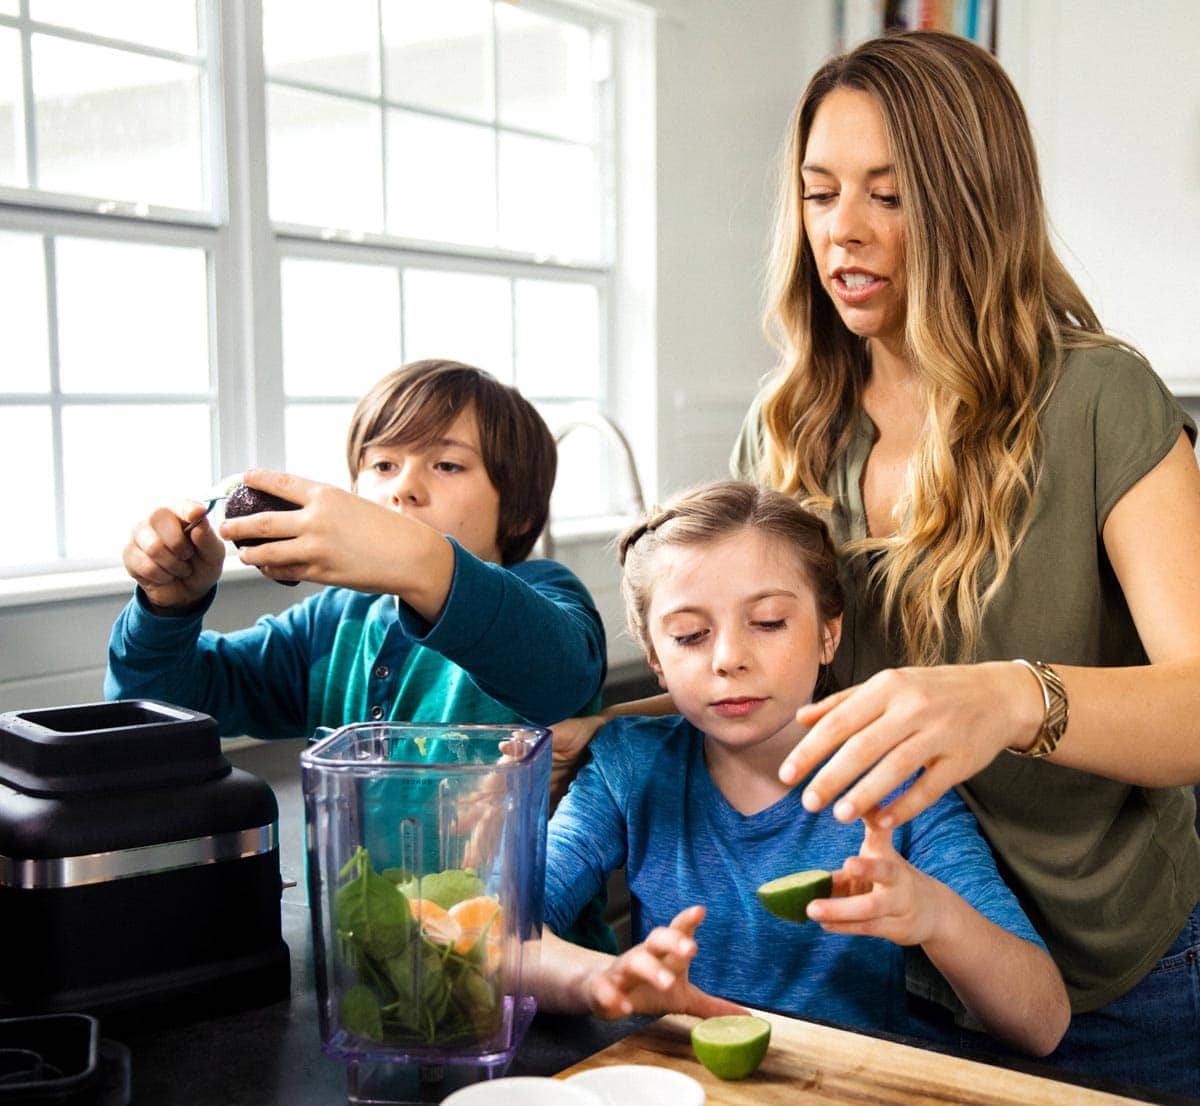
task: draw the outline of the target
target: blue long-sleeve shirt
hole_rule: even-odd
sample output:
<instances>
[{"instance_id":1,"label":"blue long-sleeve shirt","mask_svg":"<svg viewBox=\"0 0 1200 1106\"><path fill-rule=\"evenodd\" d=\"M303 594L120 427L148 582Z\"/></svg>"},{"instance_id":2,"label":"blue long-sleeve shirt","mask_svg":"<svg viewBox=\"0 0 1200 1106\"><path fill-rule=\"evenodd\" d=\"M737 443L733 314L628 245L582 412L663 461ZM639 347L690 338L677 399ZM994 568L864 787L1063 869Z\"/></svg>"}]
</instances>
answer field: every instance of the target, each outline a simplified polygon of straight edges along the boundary
<instances>
[{"instance_id":1,"label":"blue long-sleeve shirt","mask_svg":"<svg viewBox=\"0 0 1200 1106\"><path fill-rule=\"evenodd\" d=\"M829 934L814 923L798 924L775 918L756 900L755 889L765 881L803 869L837 870L861 845L863 828L804 810L799 786L762 812L745 816L732 808L713 782L703 759L703 735L683 718L619 718L600 731L591 743L591 759L582 769L550 822L547 852L546 920L557 933L611 872L625 863L631 895L634 938L637 942L690 904L701 903L707 908L690 977L702 989L754 1006L892 1032L913 1032L906 1018L905 950L883 939ZM991 921L1044 949L1043 943L1003 880L970 812L953 791L893 834L896 850L915 866L948 886Z\"/></svg>"},{"instance_id":2,"label":"blue long-sleeve shirt","mask_svg":"<svg viewBox=\"0 0 1200 1106\"><path fill-rule=\"evenodd\" d=\"M195 612L177 617L152 614L139 591L117 619L110 638L105 698L154 698L211 714L224 735L243 734L266 738L309 735L319 726L333 727L377 718L402 721L551 724L595 706L604 675L606 652L602 621L584 585L567 568L550 560L533 560L506 567L483 562L453 542L455 559L452 585L442 613L432 626L396 598L329 587L277 615L263 616L250 628L223 634L201 629L212 596Z\"/></svg>"}]
</instances>

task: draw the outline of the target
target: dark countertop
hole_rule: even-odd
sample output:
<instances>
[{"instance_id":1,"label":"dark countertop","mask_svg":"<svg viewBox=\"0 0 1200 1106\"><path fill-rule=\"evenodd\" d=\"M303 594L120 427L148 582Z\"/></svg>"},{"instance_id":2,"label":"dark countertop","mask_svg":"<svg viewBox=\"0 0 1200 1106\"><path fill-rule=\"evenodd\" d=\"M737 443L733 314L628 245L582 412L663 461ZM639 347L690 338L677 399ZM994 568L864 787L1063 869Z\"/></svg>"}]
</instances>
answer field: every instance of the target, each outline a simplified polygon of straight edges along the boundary
<instances>
[{"instance_id":1,"label":"dark countertop","mask_svg":"<svg viewBox=\"0 0 1200 1106\"><path fill-rule=\"evenodd\" d=\"M118 1026L111 1028L102 1020L102 1033L127 1045L131 1053L132 1102L138 1106L334 1106L347 1100L347 1066L325 1056L321 1050L307 896L303 881L303 804L298 756L307 742L301 739L273 742L227 752L230 762L267 780L275 791L280 807L279 829L281 869L286 886L282 898L282 929L291 954L291 999L190 1024ZM558 1017L538 1014L507 1074L550 1075L605 1047L644 1023L646 1018L605 1023L588 1017ZM411 1101L436 1102L456 1086L451 1075L449 1082L418 1085L413 1078Z\"/></svg>"}]
</instances>

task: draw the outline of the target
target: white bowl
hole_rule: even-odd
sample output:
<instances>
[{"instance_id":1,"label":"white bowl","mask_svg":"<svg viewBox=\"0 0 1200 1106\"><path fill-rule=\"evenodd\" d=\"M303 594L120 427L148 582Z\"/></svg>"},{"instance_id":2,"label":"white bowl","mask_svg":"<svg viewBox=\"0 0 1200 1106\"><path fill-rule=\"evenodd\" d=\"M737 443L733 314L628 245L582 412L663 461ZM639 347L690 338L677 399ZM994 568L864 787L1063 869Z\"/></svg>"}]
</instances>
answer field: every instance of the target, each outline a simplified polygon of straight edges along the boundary
<instances>
[{"instance_id":1,"label":"white bowl","mask_svg":"<svg viewBox=\"0 0 1200 1106\"><path fill-rule=\"evenodd\" d=\"M456 1091L443 1100L443 1106L606 1106L604 1099L584 1086L570 1086L570 1080L558 1080L547 1077L521 1076L517 1077L504 1077L472 1084Z\"/></svg>"},{"instance_id":2,"label":"white bowl","mask_svg":"<svg viewBox=\"0 0 1200 1106\"><path fill-rule=\"evenodd\" d=\"M675 1070L649 1065L624 1064L594 1068L569 1077L565 1082L570 1085L584 1087L596 1093L606 1106L704 1106L706 1095L702 1085L691 1077Z\"/></svg>"}]
</instances>

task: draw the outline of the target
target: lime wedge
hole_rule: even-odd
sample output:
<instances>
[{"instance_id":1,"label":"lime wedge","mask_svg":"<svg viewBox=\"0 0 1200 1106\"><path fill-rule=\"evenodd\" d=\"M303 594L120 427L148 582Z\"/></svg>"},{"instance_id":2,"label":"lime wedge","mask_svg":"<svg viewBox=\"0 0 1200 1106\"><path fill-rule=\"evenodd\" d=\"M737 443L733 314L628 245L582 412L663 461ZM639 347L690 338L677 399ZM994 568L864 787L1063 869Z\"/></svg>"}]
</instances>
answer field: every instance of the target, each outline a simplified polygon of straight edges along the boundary
<instances>
[{"instance_id":1,"label":"lime wedge","mask_svg":"<svg viewBox=\"0 0 1200 1106\"><path fill-rule=\"evenodd\" d=\"M783 919L802 923L808 920L806 913L807 906L812 900L829 896L832 890L832 875L826 870L808 870L787 875L770 881L757 888L757 896L768 911Z\"/></svg>"},{"instance_id":2,"label":"lime wedge","mask_svg":"<svg viewBox=\"0 0 1200 1106\"><path fill-rule=\"evenodd\" d=\"M771 1024L764 1019L746 1015L726 1015L703 1020L694 1026L691 1033L691 1043L696 1056L707 1069L721 1079L732 1080L745 1078L756 1070L766 1054L771 1034Z\"/></svg>"}]
</instances>

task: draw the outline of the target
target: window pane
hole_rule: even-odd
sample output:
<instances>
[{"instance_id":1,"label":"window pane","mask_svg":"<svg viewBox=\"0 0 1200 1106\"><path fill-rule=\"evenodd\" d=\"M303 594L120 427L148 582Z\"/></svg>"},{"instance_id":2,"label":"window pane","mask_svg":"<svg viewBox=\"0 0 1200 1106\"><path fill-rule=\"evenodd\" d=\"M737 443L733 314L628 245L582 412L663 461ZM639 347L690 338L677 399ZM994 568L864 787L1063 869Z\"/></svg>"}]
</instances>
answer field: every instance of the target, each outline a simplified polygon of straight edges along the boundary
<instances>
[{"instance_id":1,"label":"window pane","mask_svg":"<svg viewBox=\"0 0 1200 1106\"><path fill-rule=\"evenodd\" d=\"M284 375L285 392L289 395L360 395L400 361L400 298L398 273L394 269L375 266L285 258L281 266Z\"/></svg>"},{"instance_id":2,"label":"window pane","mask_svg":"<svg viewBox=\"0 0 1200 1106\"><path fill-rule=\"evenodd\" d=\"M82 30L112 38L121 39L193 55L197 54L197 17L195 0L122 0L118 3L97 3L93 0L31 0L31 15L34 20Z\"/></svg>"},{"instance_id":3,"label":"window pane","mask_svg":"<svg viewBox=\"0 0 1200 1106\"><path fill-rule=\"evenodd\" d=\"M589 148L518 135L500 134L500 242L512 249L564 259L598 258L600 220L596 192L596 172L594 156Z\"/></svg>"},{"instance_id":4,"label":"window pane","mask_svg":"<svg viewBox=\"0 0 1200 1106\"><path fill-rule=\"evenodd\" d=\"M210 412L206 406L194 405L163 407L105 405L68 407L63 410L64 467L67 557L71 559L118 559L134 524L159 505L202 494L213 483Z\"/></svg>"},{"instance_id":5,"label":"window pane","mask_svg":"<svg viewBox=\"0 0 1200 1106\"><path fill-rule=\"evenodd\" d=\"M540 281L518 280L515 287L516 346L517 384L527 396L592 398L598 396L600 389L599 302L596 288L590 285Z\"/></svg>"},{"instance_id":6,"label":"window pane","mask_svg":"<svg viewBox=\"0 0 1200 1106\"><path fill-rule=\"evenodd\" d=\"M385 56L387 65L387 97L391 101L490 121L494 117L493 86L492 7L490 0L441 0L432 4L425 0L384 0L382 11Z\"/></svg>"},{"instance_id":7,"label":"window pane","mask_svg":"<svg viewBox=\"0 0 1200 1106\"><path fill-rule=\"evenodd\" d=\"M324 0L263 0L263 44L264 62L269 76L287 78L367 95L377 95L379 90L379 30L376 0L340 0L336 5Z\"/></svg>"},{"instance_id":8,"label":"window pane","mask_svg":"<svg viewBox=\"0 0 1200 1106\"><path fill-rule=\"evenodd\" d=\"M202 155L201 84L199 68L118 50L35 35L32 40L37 144L36 183L40 189L192 209L206 208L208 202Z\"/></svg>"},{"instance_id":9,"label":"window pane","mask_svg":"<svg viewBox=\"0 0 1200 1106\"><path fill-rule=\"evenodd\" d=\"M0 527L0 567L46 564L57 558L51 424L49 408L39 407L0 407L0 487L3 493L6 524Z\"/></svg>"},{"instance_id":10,"label":"window pane","mask_svg":"<svg viewBox=\"0 0 1200 1106\"><path fill-rule=\"evenodd\" d=\"M404 277L405 361L427 358L445 358L459 360L486 370L506 382L512 383L512 313L510 283L506 278L483 275L422 270L407 270Z\"/></svg>"},{"instance_id":11,"label":"window pane","mask_svg":"<svg viewBox=\"0 0 1200 1106\"><path fill-rule=\"evenodd\" d=\"M0 185L27 187L22 82L22 70L19 32L3 26L0 30Z\"/></svg>"},{"instance_id":12,"label":"window pane","mask_svg":"<svg viewBox=\"0 0 1200 1106\"><path fill-rule=\"evenodd\" d=\"M435 119L393 110L388 116L388 229L398 235L411 238L494 246L496 238L494 136L490 128Z\"/></svg>"},{"instance_id":13,"label":"window pane","mask_svg":"<svg viewBox=\"0 0 1200 1106\"><path fill-rule=\"evenodd\" d=\"M288 405L285 414L285 463L288 472L344 488L349 488L349 477L345 455L346 439L353 405L305 405Z\"/></svg>"},{"instance_id":14,"label":"window pane","mask_svg":"<svg viewBox=\"0 0 1200 1106\"><path fill-rule=\"evenodd\" d=\"M204 393L210 389L206 257L201 249L72 238L56 239L60 378L64 392L113 392Z\"/></svg>"},{"instance_id":15,"label":"window pane","mask_svg":"<svg viewBox=\"0 0 1200 1106\"><path fill-rule=\"evenodd\" d=\"M375 231L382 230L382 167L379 109L326 96L274 88L268 88L268 132L271 217L277 221Z\"/></svg>"},{"instance_id":16,"label":"window pane","mask_svg":"<svg viewBox=\"0 0 1200 1106\"><path fill-rule=\"evenodd\" d=\"M39 235L0 232L0 366L0 391L15 392L48 391L50 383L43 238Z\"/></svg>"},{"instance_id":17,"label":"window pane","mask_svg":"<svg viewBox=\"0 0 1200 1106\"><path fill-rule=\"evenodd\" d=\"M591 141L594 133L593 78L591 34L585 27L546 18L508 4L496 4L500 104L499 117L501 124L550 133L585 142Z\"/></svg>"},{"instance_id":18,"label":"window pane","mask_svg":"<svg viewBox=\"0 0 1200 1106\"><path fill-rule=\"evenodd\" d=\"M0 13L16 17L19 13L19 0L0 0Z\"/></svg>"}]
</instances>

